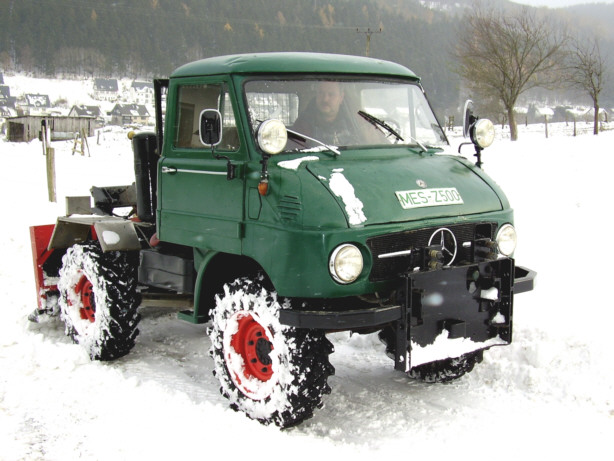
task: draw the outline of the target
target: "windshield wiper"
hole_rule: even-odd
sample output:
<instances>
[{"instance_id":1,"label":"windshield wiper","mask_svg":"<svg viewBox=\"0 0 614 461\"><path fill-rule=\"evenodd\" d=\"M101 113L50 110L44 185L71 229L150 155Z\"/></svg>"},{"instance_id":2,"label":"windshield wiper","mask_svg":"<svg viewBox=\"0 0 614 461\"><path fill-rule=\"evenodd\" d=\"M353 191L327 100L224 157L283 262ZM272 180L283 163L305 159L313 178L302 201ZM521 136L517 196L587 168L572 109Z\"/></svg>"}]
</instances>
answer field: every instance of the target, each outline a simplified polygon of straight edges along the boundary
<instances>
[{"instance_id":1,"label":"windshield wiper","mask_svg":"<svg viewBox=\"0 0 614 461\"><path fill-rule=\"evenodd\" d=\"M360 110L359 109L358 114L376 127L378 126L385 129L388 133L394 136L400 141L405 141L398 132L388 124L384 121L364 111Z\"/></svg>"},{"instance_id":2,"label":"windshield wiper","mask_svg":"<svg viewBox=\"0 0 614 461\"><path fill-rule=\"evenodd\" d=\"M399 141L404 141L403 137L393 128L388 124L384 121L364 111L360 110L359 109L358 114L366 120L375 126L380 127L384 129L394 136ZM420 142L416 139L410 136L410 139L418 145L423 151L423 152L427 152L427 148Z\"/></svg>"},{"instance_id":3,"label":"windshield wiper","mask_svg":"<svg viewBox=\"0 0 614 461\"><path fill-rule=\"evenodd\" d=\"M303 143L308 140L316 143L332 152L334 154L340 157L341 153L337 147L326 144L316 139L295 131L287 129L287 133L293 138Z\"/></svg>"}]
</instances>

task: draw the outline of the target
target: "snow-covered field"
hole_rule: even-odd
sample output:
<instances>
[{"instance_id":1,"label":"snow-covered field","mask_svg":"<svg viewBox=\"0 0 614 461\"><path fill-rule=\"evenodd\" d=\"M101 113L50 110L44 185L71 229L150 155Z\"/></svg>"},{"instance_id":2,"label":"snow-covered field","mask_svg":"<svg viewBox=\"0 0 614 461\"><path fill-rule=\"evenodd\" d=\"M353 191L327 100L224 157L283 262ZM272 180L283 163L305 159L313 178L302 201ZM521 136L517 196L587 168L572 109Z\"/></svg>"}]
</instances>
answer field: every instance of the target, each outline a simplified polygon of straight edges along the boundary
<instances>
[{"instance_id":1,"label":"snow-covered field","mask_svg":"<svg viewBox=\"0 0 614 461\"><path fill-rule=\"evenodd\" d=\"M515 297L514 342L509 347L491 349L472 373L449 385L428 385L410 380L394 369L376 336L331 335L337 351L330 357L337 373L329 380L334 392L325 398L325 407L300 426L285 431L264 426L228 409L213 374L205 325L192 325L176 319L176 309L144 308L137 345L130 355L113 363L90 362L86 354L65 335L60 319L43 318L40 323L30 323L26 317L36 306L28 226L53 222L64 210L64 195L87 195L91 185L118 185L134 181L130 145L123 130L111 130L89 141L91 156L71 155L72 142L56 142L58 204L47 202L45 161L39 141L19 145L0 141L0 186L4 217L0 232L0 460L99 460L243 458L270 459L387 459L392 456L419 459L534 459L609 458L614 430L614 373L611 332L614 321L614 303L608 296L611 279L612 172L614 168L614 132L570 137L570 127L550 126L550 138L545 140L542 127L520 127L520 141L512 143L503 134L484 154L485 170L502 186L515 209L520 242L516 255L518 263L538 271L536 290Z\"/></svg>"}]
</instances>

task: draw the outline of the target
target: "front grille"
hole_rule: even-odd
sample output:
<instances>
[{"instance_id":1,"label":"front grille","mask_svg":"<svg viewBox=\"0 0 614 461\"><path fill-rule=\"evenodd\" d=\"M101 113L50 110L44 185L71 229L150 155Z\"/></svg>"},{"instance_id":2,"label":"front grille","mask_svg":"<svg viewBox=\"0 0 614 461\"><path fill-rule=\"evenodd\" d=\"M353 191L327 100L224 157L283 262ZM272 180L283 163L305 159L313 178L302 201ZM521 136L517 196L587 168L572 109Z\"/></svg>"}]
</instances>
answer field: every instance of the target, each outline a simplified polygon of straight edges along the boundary
<instances>
[{"instance_id":1,"label":"front grille","mask_svg":"<svg viewBox=\"0 0 614 461\"><path fill-rule=\"evenodd\" d=\"M435 227L402 232L374 237L367 240L367 244L373 256L373 265L370 275L370 281L381 281L395 278L400 274L414 269L416 250L427 247L430 238L434 232L443 227L447 228L454 234L457 244L457 255L452 265L455 266L473 262L473 245L466 245L467 241L472 243L478 239L492 239L496 228L496 223L471 223L448 226ZM381 259L379 255L406 251L412 249L412 254Z\"/></svg>"}]
</instances>

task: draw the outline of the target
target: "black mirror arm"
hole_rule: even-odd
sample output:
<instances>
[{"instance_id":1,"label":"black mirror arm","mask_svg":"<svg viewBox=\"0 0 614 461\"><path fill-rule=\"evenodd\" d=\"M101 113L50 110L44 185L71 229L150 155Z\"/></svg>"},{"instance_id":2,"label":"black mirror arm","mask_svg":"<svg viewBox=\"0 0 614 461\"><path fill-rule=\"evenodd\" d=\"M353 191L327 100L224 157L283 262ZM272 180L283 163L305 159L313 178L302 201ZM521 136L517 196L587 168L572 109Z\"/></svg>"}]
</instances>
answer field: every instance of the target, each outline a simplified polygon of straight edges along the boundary
<instances>
[{"instance_id":1,"label":"black mirror arm","mask_svg":"<svg viewBox=\"0 0 614 461\"><path fill-rule=\"evenodd\" d=\"M236 165L232 164L230 158L226 156L214 154L214 148L212 145L212 153L215 158L219 160L223 159L227 160L227 180L230 180L235 179L236 175Z\"/></svg>"},{"instance_id":2,"label":"black mirror arm","mask_svg":"<svg viewBox=\"0 0 614 461\"><path fill-rule=\"evenodd\" d=\"M476 164L475 162L476 167L481 168L483 163L481 160L481 154L483 149L478 146L479 145L472 143L474 142L464 142L459 145L458 149L458 153L461 154L461 148L466 145L472 145L475 147L475 151L476 151L474 155L476 158Z\"/></svg>"}]
</instances>

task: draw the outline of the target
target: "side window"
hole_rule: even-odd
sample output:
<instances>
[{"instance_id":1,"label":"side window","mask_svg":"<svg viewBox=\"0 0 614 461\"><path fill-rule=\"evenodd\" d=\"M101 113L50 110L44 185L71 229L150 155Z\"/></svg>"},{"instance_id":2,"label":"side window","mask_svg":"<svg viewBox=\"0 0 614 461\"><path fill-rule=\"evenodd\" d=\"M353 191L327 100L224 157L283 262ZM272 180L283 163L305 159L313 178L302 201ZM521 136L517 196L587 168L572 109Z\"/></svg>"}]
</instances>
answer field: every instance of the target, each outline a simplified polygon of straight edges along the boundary
<instances>
[{"instance_id":1,"label":"side window","mask_svg":"<svg viewBox=\"0 0 614 461\"><path fill-rule=\"evenodd\" d=\"M237 151L239 147L239 139L235 119L227 90L223 84L194 84L179 86L178 93L175 127L176 136L174 142L174 147L200 149L204 148L200 141L199 134L199 121L200 113L206 109L218 109L223 115L223 128L222 141L218 149L229 151Z\"/></svg>"}]
</instances>

